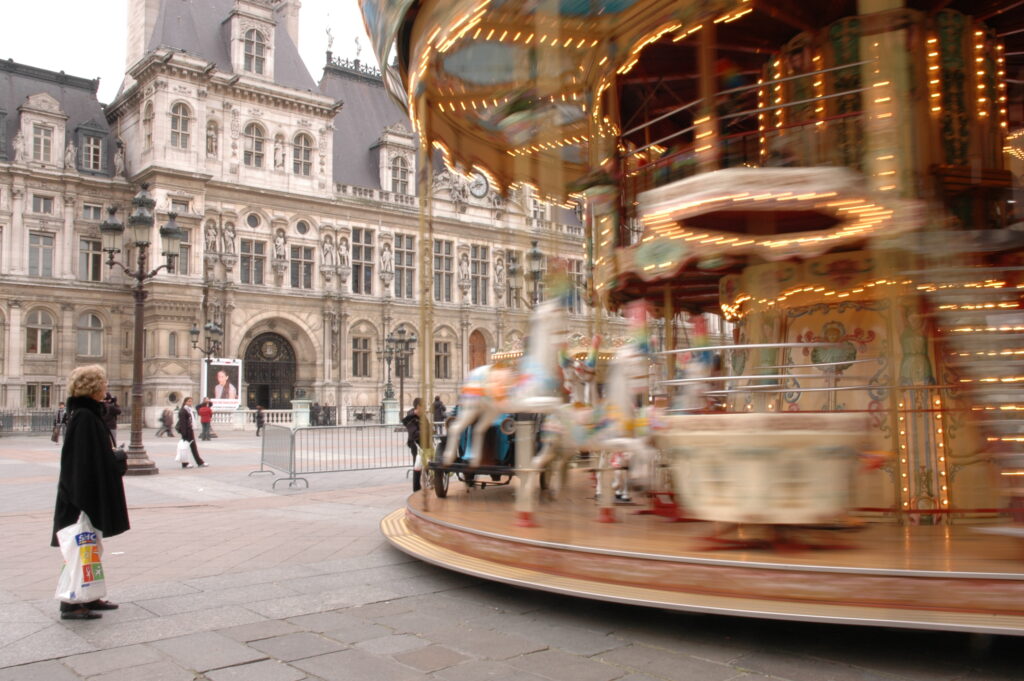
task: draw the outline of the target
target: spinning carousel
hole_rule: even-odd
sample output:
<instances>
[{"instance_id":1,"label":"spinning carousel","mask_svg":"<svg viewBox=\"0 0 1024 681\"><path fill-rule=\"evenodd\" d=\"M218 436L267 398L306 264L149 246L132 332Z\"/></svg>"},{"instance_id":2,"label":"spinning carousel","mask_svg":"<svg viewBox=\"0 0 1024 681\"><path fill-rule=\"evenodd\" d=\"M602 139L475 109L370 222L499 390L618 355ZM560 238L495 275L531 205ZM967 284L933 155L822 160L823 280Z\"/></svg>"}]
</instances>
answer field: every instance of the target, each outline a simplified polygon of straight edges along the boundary
<instances>
[{"instance_id":1,"label":"spinning carousel","mask_svg":"<svg viewBox=\"0 0 1024 681\"><path fill-rule=\"evenodd\" d=\"M610 314L628 312L634 333L606 360L554 359L551 350L561 342L553 300L534 310L527 361L474 376L463 397L458 432L479 412L531 414L516 421L515 484L497 489L415 493L381 524L392 544L411 554L454 570L529 587L636 604L750 616L1024 634L1023 478L1024 403L1017 387L1024 379L1024 240L1014 218L1013 164L1024 119L1024 4L1010 0L868 0L805 4L787 0L605 0L574 2L361 0L389 91L408 107L421 143L420 167L437 155L456 172L482 172L504 190L526 184L549 201L585 207L588 291L598 335ZM731 344L711 345L699 330L708 314L720 315L734 330ZM662 343L654 348L644 327L654 317L662 319ZM428 469L446 459L424 440ZM430 214L422 218L423 248L429 245ZM428 196L430 173L420 173L420 191Z\"/></svg>"}]
</instances>

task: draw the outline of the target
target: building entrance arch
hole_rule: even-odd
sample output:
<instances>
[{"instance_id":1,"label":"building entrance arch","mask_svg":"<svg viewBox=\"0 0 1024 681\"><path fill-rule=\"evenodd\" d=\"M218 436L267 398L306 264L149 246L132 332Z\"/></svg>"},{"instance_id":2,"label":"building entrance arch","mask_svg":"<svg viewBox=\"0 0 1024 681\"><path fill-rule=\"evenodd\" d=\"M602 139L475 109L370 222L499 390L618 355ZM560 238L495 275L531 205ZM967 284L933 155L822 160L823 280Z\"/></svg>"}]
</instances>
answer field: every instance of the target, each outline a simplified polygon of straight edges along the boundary
<instances>
[{"instance_id":1,"label":"building entrance arch","mask_svg":"<svg viewBox=\"0 0 1024 681\"><path fill-rule=\"evenodd\" d=\"M487 348L487 343L483 333L479 330L475 330L470 334L469 341L469 369L471 370L488 363Z\"/></svg>"},{"instance_id":2,"label":"building entrance arch","mask_svg":"<svg viewBox=\"0 0 1024 681\"><path fill-rule=\"evenodd\" d=\"M250 342L245 351L243 367L247 406L251 409L261 406L271 409L290 409L293 396L296 376L296 358L294 349L290 342L277 333L267 332L259 335Z\"/></svg>"}]
</instances>

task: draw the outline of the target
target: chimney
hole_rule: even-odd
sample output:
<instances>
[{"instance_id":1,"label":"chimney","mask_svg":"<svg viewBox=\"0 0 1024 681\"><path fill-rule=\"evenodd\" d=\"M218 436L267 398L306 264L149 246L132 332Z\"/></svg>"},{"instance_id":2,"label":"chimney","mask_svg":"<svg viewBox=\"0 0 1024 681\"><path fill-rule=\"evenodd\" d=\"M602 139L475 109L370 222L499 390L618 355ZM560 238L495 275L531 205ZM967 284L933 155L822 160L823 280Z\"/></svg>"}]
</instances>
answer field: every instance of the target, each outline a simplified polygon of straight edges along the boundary
<instances>
[{"instance_id":1,"label":"chimney","mask_svg":"<svg viewBox=\"0 0 1024 681\"><path fill-rule=\"evenodd\" d=\"M142 58L146 53L147 47L154 30L161 3L161 0L128 0L126 70Z\"/></svg>"},{"instance_id":2,"label":"chimney","mask_svg":"<svg viewBox=\"0 0 1024 681\"><path fill-rule=\"evenodd\" d=\"M301 6L301 0L279 0L275 8L276 19L279 27L284 27L293 43L298 47L299 35L299 13Z\"/></svg>"}]
</instances>

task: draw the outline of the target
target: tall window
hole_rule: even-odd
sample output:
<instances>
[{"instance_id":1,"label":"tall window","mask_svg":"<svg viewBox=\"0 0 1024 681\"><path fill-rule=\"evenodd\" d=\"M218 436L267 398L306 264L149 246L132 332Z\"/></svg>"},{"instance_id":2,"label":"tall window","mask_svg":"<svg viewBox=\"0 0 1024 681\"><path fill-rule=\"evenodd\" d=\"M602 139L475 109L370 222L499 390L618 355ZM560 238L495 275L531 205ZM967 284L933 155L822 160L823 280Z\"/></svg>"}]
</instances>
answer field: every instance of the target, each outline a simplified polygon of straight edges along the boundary
<instances>
[{"instance_id":1,"label":"tall window","mask_svg":"<svg viewBox=\"0 0 1024 681\"><path fill-rule=\"evenodd\" d=\"M454 263L453 258L453 241L435 240L433 245L434 259L433 269L434 273L434 300L438 302L452 302L453 292Z\"/></svg>"},{"instance_id":2,"label":"tall window","mask_svg":"<svg viewBox=\"0 0 1024 681\"><path fill-rule=\"evenodd\" d=\"M259 124L251 123L245 127L244 132L245 137L243 161L245 165L257 168L262 168L264 163L265 135L263 128Z\"/></svg>"},{"instance_id":3,"label":"tall window","mask_svg":"<svg viewBox=\"0 0 1024 681\"><path fill-rule=\"evenodd\" d=\"M291 286L294 288L301 288L308 289L312 288L313 252L313 247L297 246L291 246Z\"/></svg>"},{"instance_id":4,"label":"tall window","mask_svg":"<svg viewBox=\"0 0 1024 681\"><path fill-rule=\"evenodd\" d=\"M168 357L178 357L178 337L176 332L170 332L168 335Z\"/></svg>"},{"instance_id":5,"label":"tall window","mask_svg":"<svg viewBox=\"0 0 1024 681\"><path fill-rule=\"evenodd\" d=\"M352 337L352 377L370 377L370 339L367 337Z\"/></svg>"},{"instance_id":6,"label":"tall window","mask_svg":"<svg viewBox=\"0 0 1024 681\"><path fill-rule=\"evenodd\" d=\"M187 276L190 272L191 244L191 230L183 229L183 235L179 245L179 251L178 258L168 268L168 273L175 273Z\"/></svg>"},{"instance_id":7,"label":"tall window","mask_svg":"<svg viewBox=\"0 0 1024 681\"><path fill-rule=\"evenodd\" d=\"M392 192L398 194L408 194L408 184L409 170L407 161L402 156L397 156L392 160L391 167L391 180Z\"/></svg>"},{"instance_id":8,"label":"tall window","mask_svg":"<svg viewBox=\"0 0 1024 681\"><path fill-rule=\"evenodd\" d=\"M189 147L190 133L191 111L187 105L179 102L173 105L171 109L171 131L170 142L171 146L182 149L186 149Z\"/></svg>"},{"instance_id":9,"label":"tall window","mask_svg":"<svg viewBox=\"0 0 1024 681\"><path fill-rule=\"evenodd\" d=\"M47 163L51 162L52 155L53 133L53 128L45 125L33 124L33 160Z\"/></svg>"},{"instance_id":10,"label":"tall window","mask_svg":"<svg viewBox=\"0 0 1024 681\"><path fill-rule=\"evenodd\" d=\"M53 215L54 209L54 200L52 196L36 195L34 194L32 198L32 209L34 213L49 214Z\"/></svg>"},{"instance_id":11,"label":"tall window","mask_svg":"<svg viewBox=\"0 0 1024 681\"><path fill-rule=\"evenodd\" d=\"M265 69L266 49L266 43L264 37L261 32L255 29L250 29L245 33L244 40L244 70L261 75L264 74Z\"/></svg>"},{"instance_id":12,"label":"tall window","mask_svg":"<svg viewBox=\"0 0 1024 681\"><path fill-rule=\"evenodd\" d=\"M40 233L29 233L29 276L51 277L53 273L53 261L54 239L53 235Z\"/></svg>"},{"instance_id":13,"label":"tall window","mask_svg":"<svg viewBox=\"0 0 1024 681\"><path fill-rule=\"evenodd\" d=\"M372 281L374 269L374 231L362 228L353 228L352 233L352 251L351 258L353 271L352 276L352 292L370 295L373 291L372 286Z\"/></svg>"},{"instance_id":14,"label":"tall window","mask_svg":"<svg viewBox=\"0 0 1024 681\"><path fill-rule=\"evenodd\" d=\"M86 281L101 281L102 275L102 257L101 242L98 240L80 238L79 261L79 279Z\"/></svg>"},{"instance_id":15,"label":"tall window","mask_svg":"<svg viewBox=\"0 0 1024 681\"><path fill-rule=\"evenodd\" d=\"M102 322L98 316L87 312L79 317L77 329L77 355L84 356L94 357L102 355L102 339L103 329Z\"/></svg>"},{"instance_id":16,"label":"tall window","mask_svg":"<svg viewBox=\"0 0 1024 681\"><path fill-rule=\"evenodd\" d=\"M311 172L311 168L312 148L313 144L310 136L304 133L300 133L295 137L293 147L293 173L297 175L306 176L310 176Z\"/></svg>"},{"instance_id":17,"label":"tall window","mask_svg":"<svg viewBox=\"0 0 1024 681\"><path fill-rule=\"evenodd\" d=\"M153 127L154 111L152 103L148 102L144 109L142 124L143 128L144 148L148 149L152 148L153 142Z\"/></svg>"},{"instance_id":18,"label":"tall window","mask_svg":"<svg viewBox=\"0 0 1024 681\"><path fill-rule=\"evenodd\" d=\"M26 317L26 338L25 353L32 355L47 355L52 354L53 326L53 320L49 313L43 310L34 310Z\"/></svg>"},{"instance_id":19,"label":"tall window","mask_svg":"<svg viewBox=\"0 0 1024 681\"><path fill-rule=\"evenodd\" d=\"M546 217L546 207L544 203L536 199L534 199L532 207L532 217L534 221L534 225L538 226L542 225Z\"/></svg>"},{"instance_id":20,"label":"tall window","mask_svg":"<svg viewBox=\"0 0 1024 681\"><path fill-rule=\"evenodd\" d=\"M586 290L586 283L584 280L582 266L582 260L574 259L567 259L567 273L572 284L572 290L570 295L569 312L573 314L582 314L584 305L583 302L583 296Z\"/></svg>"},{"instance_id":21,"label":"tall window","mask_svg":"<svg viewBox=\"0 0 1024 681\"><path fill-rule=\"evenodd\" d=\"M414 299L415 262L415 236L398 234L395 239L395 267L394 294L396 298Z\"/></svg>"},{"instance_id":22,"label":"tall window","mask_svg":"<svg viewBox=\"0 0 1024 681\"><path fill-rule=\"evenodd\" d=\"M51 402L52 384L40 383L30 383L26 384L25 401L25 407L31 409L47 409L51 408Z\"/></svg>"},{"instance_id":23,"label":"tall window","mask_svg":"<svg viewBox=\"0 0 1024 681\"><path fill-rule=\"evenodd\" d=\"M101 137L90 135L83 136L82 151L82 166L84 170L98 171L102 169L102 149L103 141Z\"/></svg>"},{"instance_id":24,"label":"tall window","mask_svg":"<svg viewBox=\"0 0 1024 681\"><path fill-rule=\"evenodd\" d=\"M264 283L264 274L266 255L266 242L242 238L240 246L241 283L261 285Z\"/></svg>"},{"instance_id":25,"label":"tall window","mask_svg":"<svg viewBox=\"0 0 1024 681\"><path fill-rule=\"evenodd\" d=\"M472 245L470 257L471 291L471 302L475 305L488 305L489 271L489 246Z\"/></svg>"},{"instance_id":26,"label":"tall window","mask_svg":"<svg viewBox=\"0 0 1024 681\"><path fill-rule=\"evenodd\" d=\"M97 221L102 219L102 206L97 204L90 204L83 204L82 219L87 220L95 220Z\"/></svg>"},{"instance_id":27,"label":"tall window","mask_svg":"<svg viewBox=\"0 0 1024 681\"><path fill-rule=\"evenodd\" d=\"M451 375L451 343L446 341L442 342L434 342L434 379L450 379Z\"/></svg>"}]
</instances>

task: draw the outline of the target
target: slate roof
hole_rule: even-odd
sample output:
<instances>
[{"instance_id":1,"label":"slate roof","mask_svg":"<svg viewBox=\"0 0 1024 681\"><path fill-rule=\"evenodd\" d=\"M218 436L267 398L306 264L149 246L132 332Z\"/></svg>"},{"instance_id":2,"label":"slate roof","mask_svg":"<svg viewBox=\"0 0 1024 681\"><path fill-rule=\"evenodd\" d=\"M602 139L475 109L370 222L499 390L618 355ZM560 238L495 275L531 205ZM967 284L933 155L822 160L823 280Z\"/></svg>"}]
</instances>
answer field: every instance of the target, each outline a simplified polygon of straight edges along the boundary
<instances>
[{"instance_id":1,"label":"slate roof","mask_svg":"<svg viewBox=\"0 0 1024 681\"><path fill-rule=\"evenodd\" d=\"M228 25L224 23L234 6L233 0L163 0L153 30L146 47L147 54L161 47L178 49L216 64L218 69L227 73L235 73L230 59ZM316 91L318 87L305 66L294 43L283 26L279 24L274 32L274 82L280 85L301 90Z\"/></svg>"},{"instance_id":2,"label":"slate roof","mask_svg":"<svg viewBox=\"0 0 1024 681\"><path fill-rule=\"evenodd\" d=\"M0 141L4 146L7 161L13 161L14 155L12 142L19 129L20 121L18 108L25 103L30 95L45 93L56 99L67 116L66 129L68 135L74 135L76 128L85 125L95 130L104 132L104 171L98 174L110 176L113 172L114 138L107 123L103 108L97 98L98 80L90 80L26 65L8 60L0 62L0 110L6 113L3 128L0 132ZM64 150L55 150L54 155L62 155ZM80 147L79 140L75 139L75 144Z\"/></svg>"},{"instance_id":3,"label":"slate roof","mask_svg":"<svg viewBox=\"0 0 1024 681\"><path fill-rule=\"evenodd\" d=\"M400 123L408 130L412 130L412 125L407 114L386 92L380 77L359 69L340 65L328 60L319 86L322 93L336 100L342 100L344 104L335 119L333 162L333 178L335 182L369 188L381 188L378 171L378 152L370 149L382 135L387 127Z\"/></svg>"}]
</instances>

